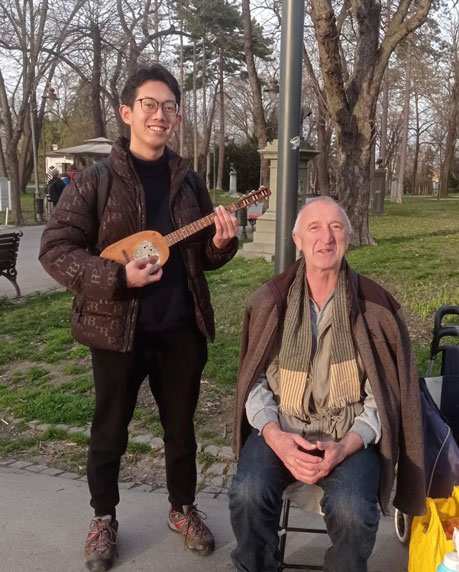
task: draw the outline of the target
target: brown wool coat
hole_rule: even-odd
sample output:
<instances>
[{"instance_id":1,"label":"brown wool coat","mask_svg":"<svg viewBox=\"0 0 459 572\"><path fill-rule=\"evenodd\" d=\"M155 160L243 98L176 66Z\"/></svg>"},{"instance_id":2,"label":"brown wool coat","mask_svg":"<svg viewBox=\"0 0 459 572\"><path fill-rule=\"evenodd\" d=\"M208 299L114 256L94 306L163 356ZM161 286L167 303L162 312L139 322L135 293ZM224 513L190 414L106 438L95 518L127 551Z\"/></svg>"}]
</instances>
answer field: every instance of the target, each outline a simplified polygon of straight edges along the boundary
<instances>
[{"instance_id":1,"label":"brown wool coat","mask_svg":"<svg viewBox=\"0 0 459 572\"><path fill-rule=\"evenodd\" d=\"M42 237L39 259L46 271L58 282L75 293L72 310L72 333L79 342L90 347L124 352L132 349L138 310L137 289L127 288L124 265L100 258L99 253L107 246L129 235L146 229L146 212L144 192L128 154L128 140L121 139L113 145L109 161L112 172L112 183L103 214L99 224L97 212L97 173L91 167L77 175L65 189L57 206L53 211ZM214 339L215 329L209 291L204 271L219 268L231 259L237 251L237 238L222 250L215 248L212 239L216 228L212 225L179 244L193 297L196 321L202 333L210 339ZM213 206L205 185L183 158L169 150L169 165L171 176L169 202L172 221L175 228L180 228L213 212Z\"/></svg>"},{"instance_id":2,"label":"brown wool coat","mask_svg":"<svg viewBox=\"0 0 459 572\"><path fill-rule=\"evenodd\" d=\"M421 409L418 379L408 331L398 302L384 288L349 269L350 314L352 334L373 390L382 426L382 435L379 445L381 465L381 475L379 498L382 509L386 512L395 476L395 468L398 460L396 493L393 504L406 514L420 515L425 513L425 493L424 464ZM267 282L252 295L248 302L243 326L234 418L233 447L238 456L244 442L251 429L245 414L245 404L247 397L261 370L265 365L284 313L287 295L299 262L282 274Z\"/></svg>"}]
</instances>

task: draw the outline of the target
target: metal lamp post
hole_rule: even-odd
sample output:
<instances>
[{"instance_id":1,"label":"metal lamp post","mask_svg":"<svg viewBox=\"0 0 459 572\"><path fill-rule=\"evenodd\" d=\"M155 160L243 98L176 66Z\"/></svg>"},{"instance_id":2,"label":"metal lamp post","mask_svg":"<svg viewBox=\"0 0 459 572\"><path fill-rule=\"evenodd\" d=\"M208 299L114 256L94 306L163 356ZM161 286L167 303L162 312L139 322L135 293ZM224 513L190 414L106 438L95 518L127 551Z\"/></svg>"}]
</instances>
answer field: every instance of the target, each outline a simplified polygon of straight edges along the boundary
<instances>
[{"instance_id":1,"label":"metal lamp post","mask_svg":"<svg viewBox=\"0 0 459 572\"><path fill-rule=\"evenodd\" d=\"M46 105L46 109L45 114L50 113L56 115L59 119L59 107L57 113L53 112L56 102L59 106L59 97L56 96L55 90L52 86L48 86L45 91L42 97L45 101ZM47 171L46 164L46 134L45 132L44 143L44 153L45 175Z\"/></svg>"},{"instance_id":2,"label":"metal lamp post","mask_svg":"<svg viewBox=\"0 0 459 572\"><path fill-rule=\"evenodd\" d=\"M42 222L44 213L44 198L40 196L40 192L38 184L38 168L37 145L35 134L33 117L31 112L32 137L33 141L34 164L35 174L35 214L37 222ZM51 112L55 103L59 101L54 88L48 85L42 97L46 103L47 110ZM46 183L46 136L44 139L44 155L45 159L44 163L45 173L45 185Z\"/></svg>"},{"instance_id":3,"label":"metal lamp post","mask_svg":"<svg viewBox=\"0 0 459 572\"><path fill-rule=\"evenodd\" d=\"M38 165L37 148L37 144L35 132L35 121L32 107L30 110L30 122L31 130L32 144L34 167L34 177L35 189L34 193L35 213L35 217L37 222L41 222L42 218L43 210L41 211L41 215L39 215L39 211L37 207L39 203L40 199L40 192L38 180Z\"/></svg>"},{"instance_id":4,"label":"metal lamp post","mask_svg":"<svg viewBox=\"0 0 459 572\"><path fill-rule=\"evenodd\" d=\"M277 274L285 270L295 259L295 246L291 238L291 233L296 216L300 143L301 143L301 90L302 68L302 52L304 17L304 2L296 0L283 0L282 11L280 84L279 139L278 157L279 163L277 186L276 254L275 259L275 273Z\"/></svg>"}]
</instances>

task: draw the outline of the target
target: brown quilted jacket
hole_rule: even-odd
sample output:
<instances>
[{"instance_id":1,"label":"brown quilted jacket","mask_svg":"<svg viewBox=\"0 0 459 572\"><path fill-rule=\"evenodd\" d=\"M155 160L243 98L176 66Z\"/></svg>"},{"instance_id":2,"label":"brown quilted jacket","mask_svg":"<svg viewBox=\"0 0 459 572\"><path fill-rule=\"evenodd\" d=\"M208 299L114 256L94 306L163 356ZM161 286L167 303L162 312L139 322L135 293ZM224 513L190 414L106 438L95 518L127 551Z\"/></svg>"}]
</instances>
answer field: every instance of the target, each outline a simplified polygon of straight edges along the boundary
<instances>
[{"instance_id":1,"label":"brown quilted jacket","mask_svg":"<svg viewBox=\"0 0 459 572\"><path fill-rule=\"evenodd\" d=\"M121 139L113 145L109 161L112 172L111 188L99 223L97 211L97 174L95 168L89 168L77 175L65 189L57 206L53 211L42 237L39 259L46 271L58 282L75 293L72 309L72 335L81 343L90 347L124 352L132 350L138 309L137 289L127 288L124 265L100 258L99 253L107 246L129 235L146 229L146 212L144 192L128 154L128 140ZM223 250L217 249L211 240L216 229L212 225L179 244L186 269L190 289L193 295L196 321L202 333L210 339L214 339L215 329L209 291L204 271L219 268L231 259L237 251L237 238ZM213 207L205 185L183 158L169 150L169 163L171 178L169 205L174 228L180 228L212 212Z\"/></svg>"}]
</instances>

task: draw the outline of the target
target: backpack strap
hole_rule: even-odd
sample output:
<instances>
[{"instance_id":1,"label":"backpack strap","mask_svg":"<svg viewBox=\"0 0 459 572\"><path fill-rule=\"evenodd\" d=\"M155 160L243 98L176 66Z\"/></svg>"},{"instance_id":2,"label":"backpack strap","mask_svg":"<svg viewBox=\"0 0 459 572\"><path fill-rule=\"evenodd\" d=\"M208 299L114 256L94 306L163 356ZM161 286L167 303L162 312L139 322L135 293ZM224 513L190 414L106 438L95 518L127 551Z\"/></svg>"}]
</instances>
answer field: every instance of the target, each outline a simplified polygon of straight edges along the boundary
<instances>
[{"instance_id":1,"label":"backpack strap","mask_svg":"<svg viewBox=\"0 0 459 572\"><path fill-rule=\"evenodd\" d=\"M102 161L94 164L97 180L97 214L98 222L100 223L108 198L111 189L112 179L112 171L108 161Z\"/></svg>"}]
</instances>

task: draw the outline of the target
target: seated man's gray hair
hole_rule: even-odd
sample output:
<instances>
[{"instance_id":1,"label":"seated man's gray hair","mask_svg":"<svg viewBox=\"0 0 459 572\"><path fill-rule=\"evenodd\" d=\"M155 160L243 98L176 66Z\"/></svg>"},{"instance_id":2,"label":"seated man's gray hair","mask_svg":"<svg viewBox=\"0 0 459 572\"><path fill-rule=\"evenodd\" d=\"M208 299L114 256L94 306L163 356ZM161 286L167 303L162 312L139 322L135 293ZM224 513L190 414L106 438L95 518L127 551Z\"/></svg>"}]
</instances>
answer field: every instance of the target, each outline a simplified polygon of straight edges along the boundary
<instances>
[{"instance_id":1,"label":"seated man's gray hair","mask_svg":"<svg viewBox=\"0 0 459 572\"><path fill-rule=\"evenodd\" d=\"M298 213L293 229L293 233L298 233L298 228L300 216L303 210L312 203L319 201L329 202L336 205L342 212L347 224L347 230L350 235L352 232L352 227L348 216L345 211L339 203L332 198L328 196L320 196L307 199L305 203Z\"/></svg>"}]
</instances>

